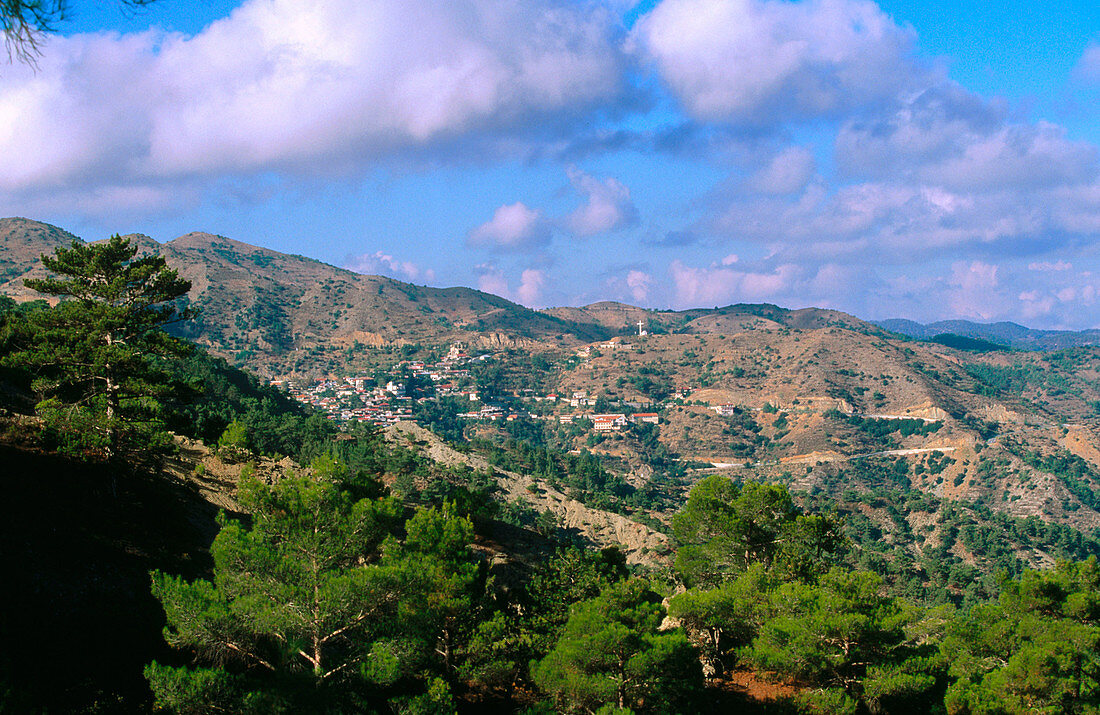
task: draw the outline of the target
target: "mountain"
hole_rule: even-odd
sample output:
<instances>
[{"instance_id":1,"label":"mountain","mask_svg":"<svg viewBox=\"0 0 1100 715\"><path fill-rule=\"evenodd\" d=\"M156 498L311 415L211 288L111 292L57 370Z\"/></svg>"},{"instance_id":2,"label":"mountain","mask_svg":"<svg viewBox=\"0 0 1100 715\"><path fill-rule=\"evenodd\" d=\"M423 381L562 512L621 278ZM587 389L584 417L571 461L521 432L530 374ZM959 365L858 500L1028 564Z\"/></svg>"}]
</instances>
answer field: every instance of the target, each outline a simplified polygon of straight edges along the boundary
<instances>
[{"instance_id":1,"label":"mountain","mask_svg":"<svg viewBox=\"0 0 1100 715\"><path fill-rule=\"evenodd\" d=\"M40 257L44 254L52 254L56 248L70 245L77 237L57 227L23 218L0 218L0 292L21 301L43 297L41 295L23 286L23 279L45 275L40 266Z\"/></svg>"},{"instance_id":2,"label":"mountain","mask_svg":"<svg viewBox=\"0 0 1100 715\"><path fill-rule=\"evenodd\" d=\"M1087 531L1100 527L1100 499L1090 491L1100 486L1100 349L1083 347L1056 353L974 353L937 343L900 339L889 328L917 331L913 324L873 324L836 311L811 308L791 310L765 304L679 311L650 310L614 302L536 311L469 288L435 289L353 272L205 233L191 233L161 245L146 236L132 236L142 250L157 250L193 284L190 300L202 313L185 334L212 351L270 376L337 374L370 366L385 371L421 346L439 346L458 341L495 350L499 369L482 371L480 389L506 396L535 388L564 395L583 391L606 411L649 409L660 413L659 447L687 463L736 465L744 475L787 479L807 490L835 491L880 480L854 468L877 461L905 462L905 489L946 499L981 503L1017 517L1034 516ZM37 255L74 240L70 233L25 219L0 220L10 275L0 291L27 298L21 278L38 272ZM593 450L616 471L642 484L656 469L644 445L615 435L610 440L576 429L556 444L565 451ZM1068 335L1005 323L989 326L953 320L922 327L930 334L949 332L1000 342L1047 341ZM950 465L929 467L934 449L950 455ZM537 370L527 356L534 351L548 357ZM1071 469L1056 468L1051 460L1070 460ZM515 351L517 364L509 368L506 348ZM935 431L917 428L935 422Z\"/></svg>"},{"instance_id":3,"label":"mountain","mask_svg":"<svg viewBox=\"0 0 1100 715\"><path fill-rule=\"evenodd\" d=\"M323 374L349 361L369 362L368 348L396 349L421 343L436 345L459 342L492 347L523 346L538 341L559 341L568 346L607 337L609 330L592 322L574 321L529 309L499 297L469 288L435 288L419 286L380 276L365 276L298 255L289 255L197 231L161 244L142 234L128 236L144 251L157 251L192 284L189 303L201 312L196 320L180 329L185 335L219 355L270 375ZM24 279L42 274L39 256L79 239L56 227L25 219L0 219L1 293L23 300L40 297L22 286Z\"/></svg>"},{"instance_id":4,"label":"mountain","mask_svg":"<svg viewBox=\"0 0 1100 715\"><path fill-rule=\"evenodd\" d=\"M341 394L365 412L407 405L395 413L418 421L341 432L319 415L300 414L259 393L264 380L230 380L220 363L203 370L181 369L181 376L204 377L210 404L182 406L173 426L213 440L236 420L257 453L340 456L355 472L364 467L413 505L461 498L494 525L475 546L510 571L492 572L501 584L526 582L549 533L593 547L618 545L630 565L667 567L675 546L668 527L694 485L709 475L786 485L801 510L829 516L843 533L842 564L881 575L885 592L930 604L995 602L1006 575L1100 555L1100 347L1085 345L1046 351L977 349L960 334L981 341L1053 345L1084 333L1059 334L1010 324L867 322L837 311L749 304L681 311L650 310L614 302L536 312L470 288L433 289L353 272L207 234L191 233L161 245L147 236L131 236L142 251L157 251L194 284L189 299L203 313L186 334L213 351L271 375L365 375L354 387L324 383L311 393L338 407ZM79 623L84 612L54 613L85 601L118 621L131 610L152 615L131 638L158 634L163 623L154 604L112 599L114 590L136 593L163 544L156 512L178 499L197 518L164 520L188 550L179 554L180 570L201 569L202 539L208 540L213 505L233 509L227 469L199 445L184 441L175 474L199 495L135 493L111 509L66 482L84 475L58 459L45 460L0 438L0 456L17 466L20 488L8 514L14 566L4 572L42 573L41 554L60 549L83 569L71 585L47 569L43 583L20 584L26 607L42 601L50 612L25 621L28 640L38 622ZM22 279L41 272L37 256L77 239L60 229L22 219L0 220L5 274L0 290L27 300ZM424 364L425 374L411 375L406 360L457 340L486 350ZM87 511L87 522L23 508L22 502L47 504L36 492L43 484L66 493L65 511ZM161 646L158 636L127 657L130 675ZM41 662L63 662L48 649L61 638L43 638ZM27 432L18 421L0 431L11 441ZM957 339L912 340L899 331L935 338L949 332ZM405 380L409 390L386 389L381 386ZM99 575L106 567L119 574L113 583ZM91 587L103 588L101 599L85 597ZM315 430L332 442L311 442ZM0 695L6 685L0 658ZM375 398L387 407L363 407Z\"/></svg>"},{"instance_id":5,"label":"mountain","mask_svg":"<svg viewBox=\"0 0 1100 715\"><path fill-rule=\"evenodd\" d=\"M1100 526L1100 499L1091 495L1100 479L1100 349L1080 348L1060 353L970 353L934 343L914 343L842 327L790 328L770 320L734 333L649 335L617 338L562 366L548 383L560 395L582 392L619 412L619 404L650 405L661 414L660 443L686 461L728 465L742 475L787 479L807 489L842 491L863 482L866 475L840 478L871 462L903 462L905 489L943 498L986 503L1020 517L1035 516L1089 530ZM564 447L592 449L638 473L644 469L641 445L615 438L594 444L582 433ZM1063 456L1089 472L1083 486L1051 465L1052 455ZM926 465L935 449L950 457L951 465L938 471Z\"/></svg>"},{"instance_id":6,"label":"mountain","mask_svg":"<svg viewBox=\"0 0 1100 715\"><path fill-rule=\"evenodd\" d=\"M875 325L895 333L926 341L939 334L952 334L981 339L1023 350L1055 350L1077 346L1100 345L1100 330L1094 329L1080 331L1031 329L1013 322L979 323L963 320L947 320L924 324L906 319L890 319L881 321L873 321Z\"/></svg>"},{"instance_id":7,"label":"mountain","mask_svg":"<svg viewBox=\"0 0 1100 715\"><path fill-rule=\"evenodd\" d=\"M791 310L768 304L737 304L709 309L699 308L680 311L647 309L610 301L604 301L581 307L546 308L545 313L566 320L582 323L595 323L623 335L637 334L640 329L650 333L727 334L757 327L805 329L840 327L870 334L883 335L881 328L839 311L814 308Z\"/></svg>"}]
</instances>

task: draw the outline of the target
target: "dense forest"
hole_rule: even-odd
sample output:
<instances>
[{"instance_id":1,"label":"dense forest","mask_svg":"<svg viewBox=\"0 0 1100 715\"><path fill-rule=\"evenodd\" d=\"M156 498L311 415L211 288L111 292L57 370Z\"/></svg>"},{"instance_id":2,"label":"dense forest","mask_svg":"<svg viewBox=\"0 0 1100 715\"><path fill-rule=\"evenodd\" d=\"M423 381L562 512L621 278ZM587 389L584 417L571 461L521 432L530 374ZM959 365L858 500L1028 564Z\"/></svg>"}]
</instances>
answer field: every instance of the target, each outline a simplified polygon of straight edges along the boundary
<instances>
[{"instance_id":1,"label":"dense forest","mask_svg":"<svg viewBox=\"0 0 1100 715\"><path fill-rule=\"evenodd\" d=\"M444 409L424 416L459 447L487 455L488 472L437 464L367 428L343 430L258 380L163 330L190 315L178 302L189 287L155 255L138 258L126 239L72 246L44 259L54 277L30 285L58 303L0 301L0 375L3 404L4 556L8 604L0 621L0 712L370 712L681 713L722 706L762 712L853 713L1080 713L1100 711L1100 545L1069 528L981 513L981 505L955 504L948 511L950 539L920 565L907 561L900 543L886 544L862 507L912 512L926 497L908 488L908 467L886 458L851 465L882 488L836 500L823 493L797 499L786 485L710 475L694 484L684 504L672 506L670 485L684 475L669 466L667 481L642 489L629 485L588 452L569 454L535 422L517 420L497 439L466 437ZM675 549L670 562L629 566L619 549L591 547L544 515L499 501L493 467L538 475L594 507L642 518L650 510L676 510L665 529ZM195 486L167 475L184 437L200 441L240 468L230 511L199 500ZM1064 559L1045 571L1028 570L1003 541L1003 532L1051 545ZM845 420L878 441L940 429L936 422ZM997 579L980 578L951 554L956 541L997 561ZM728 686L735 680L784 684L786 695L766 701ZM647 426L632 434L653 465L673 464ZM1068 457L1029 455L1022 458L1058 462L1088 492L1086 468ZM920 463L921 470L942 470L948 458L940 453ZM516 376L476 375L487 386Z\"/></svg>"}]
</instances>

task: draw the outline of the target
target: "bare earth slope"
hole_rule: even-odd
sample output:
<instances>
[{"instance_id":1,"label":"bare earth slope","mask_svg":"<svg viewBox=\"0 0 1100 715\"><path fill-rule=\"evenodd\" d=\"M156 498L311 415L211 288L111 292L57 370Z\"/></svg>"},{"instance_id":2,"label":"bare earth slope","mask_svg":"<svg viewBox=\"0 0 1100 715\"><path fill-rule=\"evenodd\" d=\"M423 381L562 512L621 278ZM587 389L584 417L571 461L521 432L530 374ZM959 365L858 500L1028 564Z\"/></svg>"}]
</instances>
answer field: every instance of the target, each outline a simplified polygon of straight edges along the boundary
<instances>
[{"instance_id":1,"label":"bare earth slope","mask_svg":"<svg viewBox=\"0 0 1100 715\"><path fill-rule=\"evenodd\" d=\"M301 256L285 254L198 231L161 244L144 235L129 236L145 251L157 251L193 285L189 302L201 310L200 317L186 328L186 335L217 354L269 375L322 374L336 365L335 356L376 348L422 343L443 344L456 341L489 347L529 346L540 340L558 340L568 344L598 339L608 331L591 323L576 323L525 308L497 296L464 287L440 289L414 285L380 276L362 275ZM25 219L0 219L0 293L22 300L41 297L23 287L23 278L40 275L39 256L71 242L75 237L55 227Z\"/></svg>"}]
</instances>

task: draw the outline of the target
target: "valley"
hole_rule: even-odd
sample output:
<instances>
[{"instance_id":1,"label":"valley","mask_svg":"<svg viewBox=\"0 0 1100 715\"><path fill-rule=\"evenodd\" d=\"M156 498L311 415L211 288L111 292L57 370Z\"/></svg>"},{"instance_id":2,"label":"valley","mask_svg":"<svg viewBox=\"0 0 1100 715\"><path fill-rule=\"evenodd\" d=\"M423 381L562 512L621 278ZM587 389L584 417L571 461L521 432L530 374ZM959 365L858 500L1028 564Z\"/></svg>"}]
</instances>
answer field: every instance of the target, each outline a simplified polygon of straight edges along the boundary
<instances>
[{"instance_id":1,"label":"valley","mask_svg":"<svg viewBox=\"0 0 1100 715\"><path fill-rule=\"evenodd\" d=\"M1070 347L1035 351L1002 346L978 334L913 338L836 311L747 304L685 311L652 310L616 303L534 311L476 290L430 288L350 271L204 234L189 234L164 244L131 236L141 255L159 254L193 285L184 301L199 317L170 329L203 349L178 369L177 379L206 390L199 400L171 407L176 454L165 470L187 515L187 573L207 573L202 549L214 535L213 510L242 511L240 486L257 477L272 488L297 476L345 469L348 489L376 489L354 481L368 473L408 511L461 502L480 531L471 547L505 588L520 588L554 547L621 555L623 566L666 582L693 585L683 561L686 541L677 524L697 488L720 483L748 490L772 484L794 499L791 508L836 527L835 562L880 580L883 597L908 599L922 607L970 608L997 598L1005 579L1100 555L1100 350L1088 333L1055 336ZM6 312L45 310L21 281L45 275L36 258L75 240L61 229L21 219L0 219ZM9 435L36 432L26 378L5 384L7 447L21 464L52 448L48 430L25 444ZM140 568L167 563L143 546Z\"/></svg>"}]
</instances>

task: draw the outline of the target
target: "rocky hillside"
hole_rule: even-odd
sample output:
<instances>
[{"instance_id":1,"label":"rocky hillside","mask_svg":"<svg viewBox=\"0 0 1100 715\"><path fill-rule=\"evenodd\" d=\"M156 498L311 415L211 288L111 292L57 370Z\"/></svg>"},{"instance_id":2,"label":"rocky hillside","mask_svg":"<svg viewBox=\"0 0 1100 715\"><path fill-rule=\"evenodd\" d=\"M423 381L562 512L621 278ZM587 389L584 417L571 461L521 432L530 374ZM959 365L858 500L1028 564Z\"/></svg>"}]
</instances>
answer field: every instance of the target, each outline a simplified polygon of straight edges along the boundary
<instances>
[{"instance_id":1,"label":"rocky hillside","mask_svg":"<svg viewBox=\"0 0 1100 715\"><path fill-rule=\"evenodd\" d=\"M495 475L495 498L504 504L520 502L539 512L553 514L560 528L592 546L606 547L615 546L621 549L630 563L641 563L651 566L669 563L672 550L668 536L622 515L591 507L569 497L544 479L493 466L485 457L474 452L458 452L430 431L411 422L401 422L386 428L386 439L392 444L409 447L442 467L464 466L474 470L487 471Z\"/></svg>"},{"instance_id":2,"label":"rocky hillside","mask_svg":"<svg viewBox=\"0 0 1100 715\"><path fill-rule=\"evenodd\" d=\"M1015 518L1034 517L1090 534L1100 520L1100 349L1083 347L1051 353L973 352L905 337L840 312L816 309L788 310L766 304L680 311L655 311L617 303L534 311L470 288L434 289L352 272L207 234L192 233L161 245L144 236L133 237L146 250L158 250L193 283L191 302L203 312L187 334L213 351L268 375L340 374L366 364L393 364L402 359L402 347L459 341L520 357L507 384L478 385L506 393L532 387L566 396L582 391L605 411L651 410L660 413L655 440L645 444L628 431L601 435L558 422L563 415L593 413L595 406L539 408L558 449L600 454L608 468L639 488L673 462L691 466L684 487L707 470L724 470L744 478L780 479L808 494L826 494L837 500L885 490L953 503L975 504ZM74 239L63 230L23 219L0 220L5 272L0 291L26 300L22 279L39 271L37 256ZM542 484L515 484L560 518L570 519L564 497L556 502ZM919 527L925 543L939 543L939 527ZM530 352L540 352L549 367L533 375ZM579 523L593 535L619 527ZM511 374L503 360L496 376Z\"/></svg>"},{"instance_id":3,"label":"rocky hillside","mask_svg":"<svg viewBox=\"0 0 1100 715\"><path fill-rule=\"evenodd\" d=\"M529 309L496 296L468 288L433 288L414 285L384 277L362 275L301 256L284 254L206 233L190 233L163 244L141 234L130 237L146 251L157 251L192 284L189 302L200 311L200 317L184 329L186 335L216 354L269 375L322 374L348 363L368 363L370 348L392 348L421 343L437 345L457 341L484 347L521 347L548 340L568 345L599 339L608 332L592 322L571 321ZM22 300L41 297L23 287L23 279L41 275L40 255L69 244L76 237L58 228L26 219L0 219L0 293Z\"/></svg>"},{"instance_id":4,"label":"rocky hillside","mask_svg":"<svg viewBox=\"0 0 1100 715\"><path fill-rule=\"evenodd\" d=\"M901 529L889 514L903 514L916 556L945 542L944 509L951 504L972 505L1011 517L1064 525L1088 535L1100 526L1100 348L1079 348L1053 353L998 352L975 354L932 343L901 339L850 318L846 323L820 311L781 311L770 316L750 318L734 307L688 320L685 328L725 320L722 331L623 337L591 345L559 364L555 386L561 396L583 392L608 412L649 409L660 413L658 440L668 452L690 465L688 483L716 470L741 479L778 480L873 520L886 535ZM630 430L601 434L558 427L564 448L587 448L634 475L647 473L647 455L654 451ZM1032 564L1050 563L1050 553L1040 548L1021 550ZM593 412L592 406L558 408L563 414ZM921 512L912 510L912 499L928 499Z\"/></svg>"}]
</instances>

